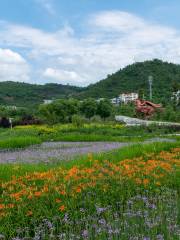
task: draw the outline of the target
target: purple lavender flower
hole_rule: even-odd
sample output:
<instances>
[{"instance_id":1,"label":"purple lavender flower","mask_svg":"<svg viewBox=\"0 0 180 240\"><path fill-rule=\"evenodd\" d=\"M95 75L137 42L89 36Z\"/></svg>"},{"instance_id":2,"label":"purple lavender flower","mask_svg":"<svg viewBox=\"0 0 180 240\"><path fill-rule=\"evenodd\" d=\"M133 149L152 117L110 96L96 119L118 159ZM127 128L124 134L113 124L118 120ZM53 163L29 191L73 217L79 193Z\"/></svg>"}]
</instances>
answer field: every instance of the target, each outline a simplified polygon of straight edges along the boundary
<instances>
[{"instance_id":1,"label":"purple lavender flower","mask_svg":"<svg viewBox=\"0 0 180 240\"><path fill-rule=\"evenodd\" d=\"M162 234L158 234L156 237L157 240L164 240L164 236Z\"/></svg>"},{"instance_id":2,"label":"purple lavender flower","mask_svg":"<svg viewBox=\"0 0 180 240\"><path fill-rule=\"evenodd\" d=\"M106 220L104 219L100 219L98 222L103 225L105 226L106 224Z\"/></svg>"},{"instance_id":3,"label":"purple lavender flower","mask_svg":"<svg viewBox=\"0 0 180 240\"><path fill-rule=\"evenodd\" d=\"M98 214L100 214L106 211L107 209L108 208L104 208L96 206L96 210Z\"/></svg>"},{"instance_id":4,"label":"purple lavender flower","mask_svg":"<svg viewBox=\"0 0 180 240\"><path fill-rule=\"evenodd\" d=\"M88 237L88 233L89 235L88 230L83 230L82 235L82 237L87 239Z\"/></svg>"}]
</instances>

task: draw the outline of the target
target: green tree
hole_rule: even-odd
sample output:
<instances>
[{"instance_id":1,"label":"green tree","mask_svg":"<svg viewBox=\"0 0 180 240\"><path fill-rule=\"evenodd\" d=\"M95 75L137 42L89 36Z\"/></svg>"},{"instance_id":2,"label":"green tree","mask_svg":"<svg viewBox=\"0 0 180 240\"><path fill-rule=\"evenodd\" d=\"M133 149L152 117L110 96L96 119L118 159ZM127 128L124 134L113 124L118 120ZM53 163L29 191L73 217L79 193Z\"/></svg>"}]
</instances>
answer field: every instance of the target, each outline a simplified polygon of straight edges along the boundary
<instances>
[{"instance_id":1,"label":"green tree","mask_svg":"<svg viewBox=\"0 0 180 240\"><path fill-rule=\"evenodd\" d=\"M63 104L58 102L59 103L53 103L44 105L40 105L39 110L40 115L47 123L51 124L55 124L60 122L64 122L65 118L65 112L63 108Z\"/></svg>"},{"instance_id":2,"label":"green tree","mask_svg":"<svg viewBox=\"0 0 180 240\"><path fill-rule=\"evenodd\" d=\"M98 103L97 112L97 113L101 118L106 119L108 117L110 117L113 111L113 107L109 100L102 100Z\"/></svg>"},{"instance_id":3,"label":"green tree","mask_svg":"<svg viewBox=\"0 0 180 240\"><path fill-rule=\"evenodd\" d=\"M138 93L139 99L144 99L145 95L145 93L144 89L140 88L142 89L139 89Z\"/></svg>"},{"instance_id":4,"label":"green tree","mask_svg":"<svg viewBox=\"0 0 180 240\"><path fill-rule=\"evenodd\" d=\"M177 81L173 81L172 84L172 91L174 92L178 92L176 91L180 90L180 83Z\"/></svg>"},{"instance_id":5,"label":"green tree","mask_svg":"<svg viewBox=\"0 0 180 240\"><path fill-rule=\"evenodd\" d=\"M70 100L57 100L50 104L46 104L40 105L39 109L39 113L42 118L47 122L51 124L70 122L71 122L72 118L73 115L78 113L78 101L73 99L68 99Z\"/></svg>"},{"instance_id":6,"label":"green tree","mask_svg":"<svg viewBox=\"0 0 180 240\"><path fill-rule=\"evenodd\" d=\"M97 103L94 99L90 98L85 100L81 103L80 109L81 113L85 115L85 117L90 119L92 117L96 114L97 108Z\"/></svg>"}]
</instances>

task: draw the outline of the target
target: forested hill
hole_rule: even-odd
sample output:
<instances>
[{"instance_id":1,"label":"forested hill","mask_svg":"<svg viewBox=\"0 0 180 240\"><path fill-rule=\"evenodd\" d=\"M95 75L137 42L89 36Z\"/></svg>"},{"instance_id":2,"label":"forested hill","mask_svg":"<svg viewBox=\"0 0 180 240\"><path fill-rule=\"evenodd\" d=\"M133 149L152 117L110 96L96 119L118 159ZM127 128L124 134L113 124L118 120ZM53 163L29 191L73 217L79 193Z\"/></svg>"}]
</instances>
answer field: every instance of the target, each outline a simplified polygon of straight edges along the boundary
<instances>
[{"instance_id":1,"label":"forested hill","mask_svg":"<svg viewBox=\"0 0 180 240\"><path fill-rule=\"evenodd\" d=\"M90 97L96 98L105 97L110 98L115 97L124 92L135 92L144 91L145 96L148 100L148 76L152 75L154 79L153 82L153 100L157 102L167 103L169 100L173 90L173 87L178 89L178 84L180 87L180 65L164 62L157 60L147 61L130 65L119 71L96 83L84 88L75 87L67 85L53 84L39 85L23 83L11 82L0 82L0 105L6 105L27 106L27 107L35 105L42 103L44 99L54 99L71 97L78 98L82 99Z\"/></svg>"},{"instance_id":2,"label":"forested hill","mask_svg":"<svg viewBox=\"0 0 180 240\"><path fill-rule=\"evenodd\" d=\"M37 105L43 102L44 99L55 99L60 98L71 97L73 93L74 94L81 91L83 89L81 88L75 87L67 85L53 84L39 85L23 83L13 82L0 82L0 104L5 105L25 106L28 107L32 106Z\"/></svg>"},{"instance_id":3,"label":"forested hill","mask_svg":"<svg viewBox=\"0 0 180 240\"><path fill-rule=\"evenodd\" d=\"M84 91L79 94L79 98L96 97L106 97L111 98L117 96L121 93L126 92L138 92L141 88L144 92L147 99L149 95L148 92L148 76L150 75L154 77L153 84L153 96L155 101L167 102L172 94L172 87L177 88L178 83L180 86L180 65L173 64L171 63L163 62L159 60L154 60L152 61L148 61L137 63L130 65L119 71L113 74L108 76L107 78L87 87Z\"/></svg>"}]
</instances>

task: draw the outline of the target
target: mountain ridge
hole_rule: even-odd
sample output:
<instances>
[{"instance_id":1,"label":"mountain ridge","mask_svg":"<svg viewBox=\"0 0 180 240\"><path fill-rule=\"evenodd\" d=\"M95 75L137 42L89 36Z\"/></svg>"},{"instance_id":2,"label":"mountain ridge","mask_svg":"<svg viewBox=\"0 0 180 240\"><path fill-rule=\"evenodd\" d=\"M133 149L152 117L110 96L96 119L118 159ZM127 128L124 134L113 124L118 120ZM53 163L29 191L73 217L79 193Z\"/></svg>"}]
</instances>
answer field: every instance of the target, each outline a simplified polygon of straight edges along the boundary
<instances>
[{"instance_id":1,"label":"mountain ridge","mask_svg":"<svg viewBox=\"0 0 180 240\"><path fill-rule=\"evenodd\" d=\"M107 76L107 78L87 87L84 91L79 94L79 98L94 97L105 97L110 98L115 97L124 92L138 92L143 89L145 97L147 100L149 97L149 92L148 77L151 75L153 78L153 99L156 101L163 101L170 99L173 89L177 84L180 89L180 65L161 61L162 60L154 59L156 60L140 62L129 65L113 74Z\"/></svg>"},{"instance_id":2,"label":"mountain ridge","mask_svg":"<svg viewBox=\"0 0 180 240\"><path fill-rule=\"evenodd\" d=\"M121 93L126 92L136 92L143 91L146 99L148 99L149 95L148 77L150 74L153 78L153 101L159 101L163 103L167 102L167 99L170 99L173 90L176 84L176 88L180 88L180 65L161 61L162 60L155 59L155 60L140 62L129 65L115 73L109 75L104 79L94 84L91 84L87 87L79 87L54 83L50 83L43 85L34 84L17 82L9 82L11 81L0 82L0 105L6 105L27 106L29 107L40 104L46 99L68 98L72 97L80 99L89 98L89 97L96 98L104 97L108 98L112 98L117 96Z\"/></svg>"}]
</instances>

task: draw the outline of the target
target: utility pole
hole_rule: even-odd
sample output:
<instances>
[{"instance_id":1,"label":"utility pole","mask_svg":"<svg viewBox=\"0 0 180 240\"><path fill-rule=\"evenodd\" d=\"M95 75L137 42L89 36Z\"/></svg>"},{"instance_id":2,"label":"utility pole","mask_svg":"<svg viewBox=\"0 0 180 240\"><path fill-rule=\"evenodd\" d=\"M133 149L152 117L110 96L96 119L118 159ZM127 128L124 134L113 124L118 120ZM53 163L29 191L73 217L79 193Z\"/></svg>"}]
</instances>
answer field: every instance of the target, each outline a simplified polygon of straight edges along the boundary
<instances>
[{"instance_id":1,"label":"utility pole","mask_svg":"<svg viewBox=\"0 0 180 240\"><path fill-rule=\"evenodd\" d=\"M152 99L152 89L153 77L151 76L148 77L149 87L149 95L151 101Z\"/></svg>"}]
</instances>

